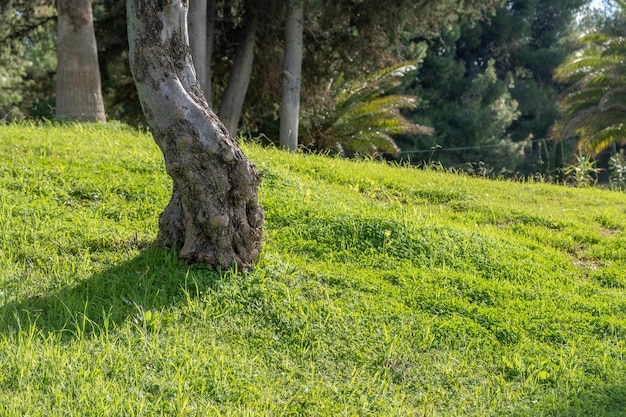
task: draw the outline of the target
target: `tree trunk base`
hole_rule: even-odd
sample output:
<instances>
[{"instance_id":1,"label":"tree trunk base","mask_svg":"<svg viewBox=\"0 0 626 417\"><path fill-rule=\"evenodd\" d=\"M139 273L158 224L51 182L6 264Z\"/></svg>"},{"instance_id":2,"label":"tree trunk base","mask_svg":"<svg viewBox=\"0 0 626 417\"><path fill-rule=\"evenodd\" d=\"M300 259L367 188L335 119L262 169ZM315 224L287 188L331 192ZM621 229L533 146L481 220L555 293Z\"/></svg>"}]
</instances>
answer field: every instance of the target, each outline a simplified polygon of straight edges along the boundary
<instances>
[{"instance_id":1,"label":"tree trunk base","mask_svg":"<svg viewBox=\"0 0 626 417\"><path fill-rule=\"evenodd\" d=\"M201 144L213 142L215 138L204 140L192 140L190 136L180 136L180 125L167 136L174 138L157 140L169 142L164 148L167 170L174 182L171 200L159 217L159 229L157 244L167 247L180 249L179 258L189 264L198 263L227 269L235 265L242 270L247 270L257 261L260 253L263 232L264 212L258 202L257 191L260 179L255 167L246 158L222 127L216 152L209 151ZM185 144L184 152L178 152L176 142Z\"/></svg>"},{"instance_id":2,"label":"tree trunk base","mask_svg":"<svg viewBox=\"0 0 626 417\"><path fill-rule=\"evenodd\" d=\"M247 270L258 260L263 234L264 211L258 202L257 192L260 178L255 166L248 160L204 99L193 68L186 29L186 4L181 0L166 2L149 2L142 0L129 0L127 10L131 67L143 109L156 142L163 152L167 172L174 181L171 200L160 216L157 244L180 250L179 257L187 263L200 263L216 267L229 268L235 265L241 270Z\"/></svg>"}]
</instances>

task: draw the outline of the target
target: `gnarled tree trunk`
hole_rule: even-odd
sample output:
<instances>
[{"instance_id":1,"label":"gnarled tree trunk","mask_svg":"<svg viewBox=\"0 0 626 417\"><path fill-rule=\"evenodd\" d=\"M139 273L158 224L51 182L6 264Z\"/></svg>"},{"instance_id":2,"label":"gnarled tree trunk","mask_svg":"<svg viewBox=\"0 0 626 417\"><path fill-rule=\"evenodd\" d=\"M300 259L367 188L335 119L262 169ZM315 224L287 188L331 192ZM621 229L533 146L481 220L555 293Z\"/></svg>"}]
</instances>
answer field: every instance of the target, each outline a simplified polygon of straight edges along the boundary
<instances>
[{"instance_id":1,"label":"gnarled tree trunk","mask_svg":"<svg viewBox=\"0 0 626 417\"><path fill-rule=\"evenodd\" d=\"M106 121L101 86L101 82L93 20L91 0L57 0L58 27L57 44L56 113L57 118L87 122Z\"/></svg>"},{"instance_id":2,"label":"gnarled tree trunk","mask_svg":"<svg viewBox=\"0 0 626 417\"><path fill-rule=\"evenodd\" d=\"M127 11L131 68L142 106L156 142L164 154L166 169L174 181L171 201L160 216L158 242L166 246L180 248L179 258L191 263L199 263L226 268L236 264L242 269L247 269L257 261L261 245L264 213L258 202L257 191L260 179L255 167L250 163L205 101L192 64L187 32L187 0L127 0Z\"/></svg>"}]
</instances>

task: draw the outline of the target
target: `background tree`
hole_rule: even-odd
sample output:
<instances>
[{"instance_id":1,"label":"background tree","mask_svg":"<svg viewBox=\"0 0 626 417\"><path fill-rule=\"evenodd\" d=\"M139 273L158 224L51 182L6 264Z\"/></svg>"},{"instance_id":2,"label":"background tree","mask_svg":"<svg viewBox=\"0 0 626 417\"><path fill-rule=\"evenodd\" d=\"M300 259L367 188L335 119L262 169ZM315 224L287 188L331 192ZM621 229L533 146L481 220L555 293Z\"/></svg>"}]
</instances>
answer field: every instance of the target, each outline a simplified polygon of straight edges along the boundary
<instances>
[{"instance_id":1,"label":"background tree","mask_svg":"<svg viewBox=\"0 0 626 417\"><path fill-rule=\"evenodd\" d=\"M280 120L280 133L279 140L281 148L295 151L298 144L298 136L300 105L300 96L302 72L303 43L304 0L288 0L285 22L285 42L283 59L282 84L282 94Z\"/></svg>"},{"instance_id":2,"label":"background tree","mask_svg":"<svg viewBox=\"0 0 626 417\"><path fill-rule=\"evenodd\" d=\"M189 40L197 78L199 80L208 103L211 104L210 81L210 58L212 54L212 46L214 30L214 18L212 13L214 13L214 0L189 0L188 25Z\"/></svg>"},{"instance_id":3,"label":"background tree","mask_svg":"<svg viewBox=\"0 0 626 417\"><path fill-rule=\"evenodd\" d=\"M155 2L148 0L129 0L127 9L130 64L144 112L156 142L164 154L166 169L173 181L172 198L159 219L158 244L181 249L178 256L187 262L229 268L235 264L242 269L247 269L257 261L261 247L264 213L258 202L257 191L260 178L255 168L247 159L204 99L193 66L188 44L187 26L187 7L185 0L173 0L166 2Z\"/></svg>"},{"instance_id":4,"label":"background tree","mask_svg":"<svg viewBox=\"0 0 626 417\"><path fill-rule=\"evenodd\" d=\"M216 33L215 34L216 14L216 0L192 0L190 3L190 17L189 21L190 43L192 50L192 55L200 83L209 106L212 106L212 59Z\"/></svg>"},{"instance_id":5,"label":"background tree","mask_svg":"<svg viewBox=\"0 0 626 417\"><path fill-rule=\"evenodd\" d=\"M579 40L579 47L555 72L556 79L572 85L564 91L560 101L561 109L561 117L555 126L554 135L558 141L574 136L578 138L577 146L580 153L594 155L615 144L622 145L626 140L626 129L623 124L626 114L626 69L624 62L626 55L626 0L614 0L621 10L610 22L606 22L602 28L582 36Z\"/></svg>"},{"instance_id":6,"label":"background tree","mask_svg":"<svg viewBox=\"0 0 626 417\"><path fill-rule=\"evenodd\" d=\"M497 75L494 60L488 61L484 70L477 71L473 76L469 76L465 62L457 58L454 47L446 48L442 45L438 52L430 51L422 66L407 89L407 94L415 95L422 100L418 110L410 113L410 117L414 122L434 127L433 136L402 136L399 141L401 147L413 162L419 162L426 159L454 166L476 161L481 161L500 168L519 159L519 151L512 142L507 131L511 124L519 115L518 104L511 96L513 81L511 76L501 80ZM424 152L411 154L416 147ZM443 148L443 152L437 150Z\"/></svg>"},{"instance_id":7,"label":"background tree","mask_svg":"<svg viewBox=\"0 0 626 417\"><path fill-rule=\"evenodd\" d=\"M102 93L96 41L94 30L91 0L57 0L58 27L57 50L56 99L56 117L64 119L83 121L106 121Z\"/></svg>"},{"instance_id":8,"label":"background tree","mask_svg":"<svg viewBox=\"0 0 626 417\"><path fill-rule=\"evenodd\" d=\"M261 11L264 7L264 2L261 0L246 0L244 3L243 14L239 26L238 40L234 59L225 89L222 96L219 108L219 114L220 118L232 136L236 136L246 94L250 81L255 53L257 34Z\"/></svg>"},{"instance_id":9,"label":"background tree","mask_svg":"<svg viewBox=\"0 0 626 417\"><path fill-rule=\"evenodd\" d=\"M555 150L549 139L549 130L558 115L557 98L563 87L552 79L552 73L572 48L571 35L577 14L587 0L510 0L492 16L476 25L461 24L453 27L438 40L432 43L425 61L409 89L423 99L419 111L412 114L413 119L424 124L432 123L437 132L435 137L405 137L401 142L402 149L426 151L413 154L415 160L435 158L449 164L461 164L481 159L497 167L505 161L508 168L529 172L554 168L554 157L542 158L547 153L553 155ZM464 148L448 152L442 151L431 155L429 148L438 144L445 149ZM525 153L517 152L520 146L525 146Z\"/></svg>"},{"instance_id":10,"label":"background tree","mask_svg":"<svg viewBox=\"0 0 626 417\"><path fill-rule=\"evenodd\" d=\"M110 119L120 120L135 126L145 126L145 119L143 115L128 63L128 45L126 15L126 0L94 0L93 5L94 21L98 50L98 55L100 66L103 97L107 114Z\"/></svg>"}]
</instances>

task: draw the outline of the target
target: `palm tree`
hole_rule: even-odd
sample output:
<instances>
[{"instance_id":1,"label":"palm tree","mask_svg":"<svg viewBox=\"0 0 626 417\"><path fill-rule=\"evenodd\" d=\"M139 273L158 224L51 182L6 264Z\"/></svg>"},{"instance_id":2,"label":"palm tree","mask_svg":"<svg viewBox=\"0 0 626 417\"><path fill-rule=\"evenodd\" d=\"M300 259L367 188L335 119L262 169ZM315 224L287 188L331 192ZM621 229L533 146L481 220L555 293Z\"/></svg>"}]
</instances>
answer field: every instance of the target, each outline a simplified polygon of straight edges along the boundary
<instances>
[{"instance_id":1,"label":"palm tree","mask_svg":"<svg viewBox=\"0 0 626 417\"><path fill-rule=\"evenodd\" d=\"M331 85L330 91L334 99L334 109L327 114L322 121L315 138L316 146L322 148L335 148L344 154L360 153L370 155L380 151L397 155L400 150L391 136L401 134L432 134L432 128L414 124L400 114L400 108L415 108L417 101L416 96L388 94L392 89L398 86L406 73L416 69L415 63L403 62L383 69L361 80L347 82L341 77Z\"/></svg>"},{"instance_id":2,"label":"palm tree","mask_svg":"<svg viewBox=\"0 0 626 417\"><path fill-rule=\"evenodd\" d=\"M558 140L573 136L578 136L578 148L581 153L596 154L614 144L626 142L626 63L626 36L605 30L589 33L579 39L580 49L571 54L567 59L555 72L555 78L559 81L572 84L563 93L560 100L561 117L553 129L553 136ZM615 0L622 12L622 17L626 17L626 0Z\"/></svg>"},{"instance_id":3,"label":"palm tree","mask_svg":"<svg viewBox=\"0 0 626 417\"><path fill-rule=\"evenodd\" d=\"M76 120L86 122L106 121L101 86L101 81L93 19L92 0L57 0L58 27L57 44L56 104L56 117L62 119Z\"/></svg>"}]
</instances>

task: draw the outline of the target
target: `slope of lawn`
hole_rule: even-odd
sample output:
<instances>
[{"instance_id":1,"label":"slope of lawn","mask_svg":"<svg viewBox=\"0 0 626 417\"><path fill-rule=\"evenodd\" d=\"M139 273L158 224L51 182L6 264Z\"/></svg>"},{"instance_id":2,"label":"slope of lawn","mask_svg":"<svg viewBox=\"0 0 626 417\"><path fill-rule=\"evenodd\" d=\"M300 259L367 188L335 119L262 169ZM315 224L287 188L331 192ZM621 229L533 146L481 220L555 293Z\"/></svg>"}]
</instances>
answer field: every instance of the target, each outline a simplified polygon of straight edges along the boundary
<instances>
[{"instance_id":1,"label":"slope of lawn","mask_svg":"<svg viewBox=\"0 0 626 417\"><path fill-rule=\"evenodd\" d=\"M243 149L265 174L259 194L267 214L265 245L259 265L248 275L182 265L172 252L150 246L157 232L157 216L168 201L170 182L164 172L161 157L150 136L121 125L22 125L0 126L0 416L624 416L626 412L626 194L596 189L575 189L545 184L492 181L426 170L287 153L246 144Z\"/></svg>"}]
</instances>

